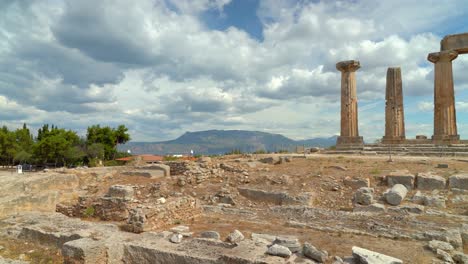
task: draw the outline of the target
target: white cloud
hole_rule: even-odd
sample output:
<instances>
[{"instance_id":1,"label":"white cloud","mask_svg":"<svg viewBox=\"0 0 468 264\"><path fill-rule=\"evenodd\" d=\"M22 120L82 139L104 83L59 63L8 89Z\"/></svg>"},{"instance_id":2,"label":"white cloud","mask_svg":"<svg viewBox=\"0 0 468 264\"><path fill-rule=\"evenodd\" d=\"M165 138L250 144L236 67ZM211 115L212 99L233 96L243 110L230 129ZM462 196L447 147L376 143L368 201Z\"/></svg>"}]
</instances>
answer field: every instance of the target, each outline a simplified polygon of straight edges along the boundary
<instances>
[{"instance_id":1,"label":"white cloud","mask_svg":"<svg viewBox=\"0 0 468 264\"><path fill-rule=\"evenodd\" d=\"M263 24L263 39L259 41L240 28L230 27L223 31L210 29L203 21L203 12L212 9L221 13L230 0L143 0L136 2L125 0L109 1L13 1L0 7L0 94L8 103L0 104L5 109L29 109L18 114L18 118L32 123L49 122L81 130L94 123L115 124L124 123L128 125L136 140L159 140L172 138L188 130L201 130L213 128L263 130L300 138L335 134L339 129L340 74L335 68L336 61L352 59L360 60L362 67L357 73L358 99L368 106L361 108L360 116L361 134L370 138L378 138L383 134L384 114L381 103L385 97L386 67L401 66L404 94L414 96L431 96L433 89L432 64L426 61L427 53L437 51L441 37L431 29L468 13L460 7L463 1L440 3L436 1L423 5L418 1L282 1L276 0L260 1L258 15ZM455 81L457 93L468 89L468 57L460 56L454 64ZM432 102L415 102L419 111L432 111ZM416 131L419 126L418 120L410 120L415 122L411 131ZM457 102L460 111L466 108L463 102ZM394 8L399 5L406 8Z\"/></svg>"}]
</instances>

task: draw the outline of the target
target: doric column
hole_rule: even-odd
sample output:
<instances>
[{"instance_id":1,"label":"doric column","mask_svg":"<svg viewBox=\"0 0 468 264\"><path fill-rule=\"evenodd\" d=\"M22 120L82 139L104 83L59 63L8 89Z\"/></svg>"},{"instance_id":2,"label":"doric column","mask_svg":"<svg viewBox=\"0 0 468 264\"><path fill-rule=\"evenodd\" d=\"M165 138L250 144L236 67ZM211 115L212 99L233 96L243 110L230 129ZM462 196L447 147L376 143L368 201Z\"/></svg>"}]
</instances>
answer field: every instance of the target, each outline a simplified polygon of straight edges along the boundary
<instances>
[{"instance_id":1,"label":"doric column","mask_svg":"<svg viewBox=\"0 0 468 264\"><path fill-rule=\"evenodd\" d=\"M386 87L386 95L385 118L385 135L382 140L382 143L387 144L395 144L404 143L405 139L404 111L403 104L402 82L401 70L398 66L395 68L388 68L387 72Z\"/></svg>"},{"instance_id":2,"label":"doric column","mask_svg":"<svg viewBox=\"0 0 468 264\"><path fill-rule=\"evenodd\" d=\"M358 129L358 111L356 89L356 82L355 73L360 67L359 61L353 60L348 61L343 61L336 64L336 68L341 72L341 133L337 140L337 146L342 145L350 145L363 144L363 138L359 136Z\"/></svg>"},{"instance_id":3,"label":"doric column","mask_svg":"<svg viewBox=\"0 0 468 264\"><path fill-rule=\"evenodd\" d=\"M428 60L434 63L434 134L432 138L435 143L456 143L460 140L457 131L454 92L454 87L452 67L452 62L458 55L457 51L450 50L448 51L442 51L428 54Z\"/></svg>"}]
</instances>

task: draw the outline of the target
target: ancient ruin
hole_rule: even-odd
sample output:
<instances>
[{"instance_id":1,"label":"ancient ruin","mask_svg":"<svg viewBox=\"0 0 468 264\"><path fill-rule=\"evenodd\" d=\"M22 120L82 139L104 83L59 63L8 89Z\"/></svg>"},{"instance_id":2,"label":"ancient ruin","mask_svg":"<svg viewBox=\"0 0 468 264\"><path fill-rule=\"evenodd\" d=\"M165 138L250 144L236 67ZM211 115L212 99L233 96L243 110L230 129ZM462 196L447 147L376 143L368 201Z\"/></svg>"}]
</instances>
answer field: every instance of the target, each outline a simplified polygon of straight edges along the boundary
<instances>
[{"instance_id":1,"label":"ancient ruin","mask_svg":"<svg viewBox=\"0 0 468 264\"><path fill-rule=\"evenodd\" d=\"M360 67L359 61L353 60L348 61L343 61L336 64L336 68L341 72L341 133L337 140L337 146L354 145L358 145L363 144L363 138L359 136L358 127L358 108L357 101L356 80L355 73Z\"/></svg>"},{"instance_id":2,"label":"ancient ruin","mask_svg":"<svg viewBox=\"0 0 468 264\"><path fill-rule=\"evenodd\" d=\"M403 143L405 140L404 110L403 105L403 98L402 83L401 70L398 66L398 68L389 68L387 71L386 94L385 117L385 135L382 140L382 143L387 144Z\"/></svg>"},{"instance_id":3,"label":"ancient ruin","mask_svg":"<svg viewBox=\"0 0 468 264\"><path fill-rule=\"evenodd\" d=\"M457 130L454 83L453 78L452 62L460 54L468 53L468 33L449 35L443 38L440 51L428 54L427 59L434 64L434 134L430 140L421 134L414 139L407 139L405 135L405 129L401 68L389 68L387 73L385 117L385 134L382 139L382 145L369 144L363 145L362 137L358 136L356 88L355 72L359 67L359 61L346 61L337 63L337 69L342 72L341 91L341 134L337 141L337 149L360 150L364 149L380 151L386 145L395 145L394 151L405 150L413 148L419 150L423 147L429 152L433 151L443 144L452 153L464 152L468 153L468 147L460 145L468 142L461 140Z\"/></svg>"}]
</instances>

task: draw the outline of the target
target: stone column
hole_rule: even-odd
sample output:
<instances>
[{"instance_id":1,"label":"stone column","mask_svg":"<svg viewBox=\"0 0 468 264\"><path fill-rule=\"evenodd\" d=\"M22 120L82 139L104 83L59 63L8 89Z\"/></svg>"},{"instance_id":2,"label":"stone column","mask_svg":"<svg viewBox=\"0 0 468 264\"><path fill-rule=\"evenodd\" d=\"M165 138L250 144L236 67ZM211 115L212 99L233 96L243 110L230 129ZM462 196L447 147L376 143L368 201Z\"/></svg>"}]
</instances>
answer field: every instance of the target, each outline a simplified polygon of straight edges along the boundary
<instances>
[{"instance_id":1,"label":"stone column","mask_svg":"<svg viewBox=\"0 0 468 264\"><path fill-rule=\"evenodd\" d=\"M356 89L356 82L355 73L360 67L359 61L352 60L348 61L343 61L336 64L336 68L341 72L341 133L337 140L337 146L344 145L359 145L363 144L363 138L359 136L358 129L358 111Z\"/></svg>"},{"instance_id":2,"label":"stone column","mask_svg":"<svg viewBox=\"0 0 468 264\"><path fill-rule=\"evenodd\" d=\"M382 140L382 143L387 144L395 144L404 143L405 139L404 111L403 104L402 81L401 70L398 66L397 68L388 68L387 72L386 87L386 96L385 119L385 135Z\"/></svg>"},{"instance_id":3,"label":"stone column","mask_svg":"<svg viewBox=\"0 0 468 264\"><path fill-rule=\"evenodd\" d=\"M434 63L434 134L432 138L434 143L442 143L447 144L459 142L459 136L457 132L456 117L454 94L454 88L452 66L452 62L458 55L457 51L450 50L448 51L442 51L428 54L428 60Z\"/></svg>"}]
</instances>

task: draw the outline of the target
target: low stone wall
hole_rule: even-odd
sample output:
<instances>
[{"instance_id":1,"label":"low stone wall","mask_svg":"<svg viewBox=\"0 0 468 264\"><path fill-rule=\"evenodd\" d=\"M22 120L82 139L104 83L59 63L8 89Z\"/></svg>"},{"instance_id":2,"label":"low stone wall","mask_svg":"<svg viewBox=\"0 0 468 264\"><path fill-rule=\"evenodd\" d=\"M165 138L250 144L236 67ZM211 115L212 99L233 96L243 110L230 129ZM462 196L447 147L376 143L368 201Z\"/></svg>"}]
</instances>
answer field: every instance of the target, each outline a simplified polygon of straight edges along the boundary
<instances>
[{"instance_id":1,"label":"low stone wall","mask_svg":"<svg viewBox=\"0 0 468 264\"><path fill-rule=\"evenodd\" d=\"M164 163L170 167L171 175L182 175L186 172L190 170L189 162L187 161L173 161L169 162L166 162Z\"/></svg>"}]
</instances>

